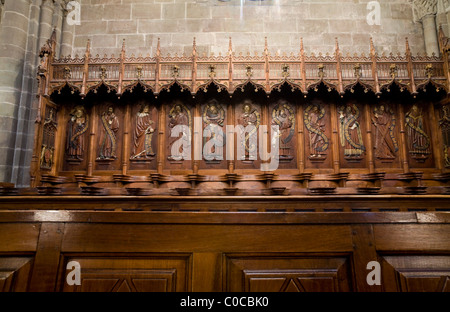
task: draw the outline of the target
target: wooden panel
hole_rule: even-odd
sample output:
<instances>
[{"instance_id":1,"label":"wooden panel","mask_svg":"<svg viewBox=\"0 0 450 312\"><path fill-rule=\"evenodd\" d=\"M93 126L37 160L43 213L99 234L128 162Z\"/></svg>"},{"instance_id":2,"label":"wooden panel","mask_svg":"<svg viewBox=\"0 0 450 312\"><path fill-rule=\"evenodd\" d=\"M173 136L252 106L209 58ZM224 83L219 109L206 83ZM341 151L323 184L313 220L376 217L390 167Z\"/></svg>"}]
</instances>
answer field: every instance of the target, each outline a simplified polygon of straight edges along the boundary
<instances>
[{"instance_id":1,"label":"wooden panel","mask_svg":"<svg viewBox=\"0 0 450 312\"><path fill-rule=\"evenodd\" d=\"M422 225L406 224L404 225L374 225L374 234L376 247L378 251L386 251L390 250L405 251L423 250L434 251L446 251L450 250L450 229L448 226L437 224L426 224Z\"/></svg>"},{"instance_id":2,"label":"wooden panel","mask_svg":"<svg viewBox=\"0 0 450 312\"><path fill-rule=\"evenodd\" d=\"M384 256L382 263L382 281L385 286L386 291L417 292L450 292L450 256L428 255L416 255L414 256L403 255L399 256Z\"/></svg>"},{"instance_id":3,"label":"wooden panel","mask_svg":"<svg viewBox=\"0 0 450 312\"><path fill-rule=\"evenodd\" d=\"M349 259L342 256L311 256L287 255L280 254L276 255L225 255L224 261L226 269L225 274L224 287L225 291L240 292L315 292L322 291L326 292L343 291L348 291L352 290L352 278L350 272Z\"/></svg>"},{"instance_id":4,"label":"wooden panel","mask_svg":"<svg viewBox=\"0 0 450 312\"><path fill-rule=\"evenodd\" d=\"M20 223L6 224L2 223L0 226L0 252L9 252L34 251L36 250L39 233L39 228L40 228L38 224L18 224Z\"/></svg>"},{"instance_id":5,"label":"wooden panel","mask_svg":"<svg viewBox=\"0 0 450 312\"><path fill-rule=\"evenodd\" d=\"M47 292L54 291L57 272L59 262L61 242L63 235L64 227L64 223L44 223L41 227L38 246L32 273L30 285L30 291L37 292Z\"/></svg>"},{"instance_id":6,"label":"wooden panel","mask_svg":"<svg viewBox=\"0 0 450 312\"><path fill-rule=\"evenodd\" d=\"M156 157L158 154L158 119L159 121L158 111L154 103L145 98L140 98L132 97L127 104L131 107L131 126L129 131L130 143L129 149L130 161L130 170L155 170L157 164Z\"/></svg>"},{"instance_id":7,"label":"wooden panel","mask_svg":"<svg viewBox=\"0 0 450 312\"><path fill-rule=\"evenodd\" d=\"M30 275L33 258L31 257L0 257L0 292L23 292L27 291L28 287L28 283Z\"/></svg>"},{"instance_id":8,"label":"wooden panel","mask_svg":"<svg viewBox=\"0 0 450 312\"><path fill-rule=\"evenodd\" d=\"M306 168L332 168L332 161L333 159L331 141L331 124L330 117L331 119L330 105L319 98L316 98L310 102L304 105L303 114L302 118L304 119L305 135L305 144L304 149L306 164Z\"/></svg>"},{"instance_id":9,"label":"wooden panel","mask_svg":"<svg viewBox=\"0 0 450 312\"><path fill-rule=\"evenodd\" d=\"M220 252L259 251L266 250L268 246L272 246L271 251L276 252L301 250L313 252L318 251L350 251L352 246L349 226L330 226L326 228L321 227L286 225L281 227L265 225L258 226L252 225L223 225L123 225L119 228L112 224L67 224L62 249L66 252L160 252Z\"/></svg>"},{"instance_id":10,"label":"wooden panel","mask_svg":"<svg viewBox=\"0 0 450 312\"><path fill-rule=\"evenodd\" d=\"M64 258L64 269L69 261L76 261L80 264L81 270L81 285L77 285L69 286L65 281L66 277L69 272L64 270L62 274L59 275L58 280L62 291L67 292L159 292L188 291L190 288L190 255L162 255L150 256L152 255L138 257L126 256L113 256L100 256L96 257L88 256L69 256Z\"/></svg>"}]
</instances>

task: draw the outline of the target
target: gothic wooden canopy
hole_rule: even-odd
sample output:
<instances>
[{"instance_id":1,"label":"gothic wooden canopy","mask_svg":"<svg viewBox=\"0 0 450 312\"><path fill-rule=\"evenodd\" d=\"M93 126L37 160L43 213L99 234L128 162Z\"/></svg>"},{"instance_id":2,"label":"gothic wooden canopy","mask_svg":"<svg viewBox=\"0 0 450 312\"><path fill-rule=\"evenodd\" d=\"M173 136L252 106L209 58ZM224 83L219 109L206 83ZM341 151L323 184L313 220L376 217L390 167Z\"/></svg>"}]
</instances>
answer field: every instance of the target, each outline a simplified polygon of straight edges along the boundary
<instances>
[{"instance_id":1,"label":"gothic wooden canopy","mask_svg":"<svg viewBox=\"0 0 450 312\"><path fill-rule=\"evenodd\" d=\"M301 42L298 55L270 55L267 39L261 55L237 55L233 52L231 38L227 55L198 56L195 39L191 55L162 55L159 40L155 56L127 56L124 42L120 56L91 56L89 41L84 57L55 59L55 41L53 37L41 50L41 64L39 68L39 108L36 126L36 137L31 172L32 187L41 187L41 192L60 192L62 186L82 189L82 193L114 189L117 194L135 194L143 189L154 195L186 194L242 194L334 194L338 188L342 194L361 193L378 193L380 189L387 193L446 193L450 164L450 122L447 98L450 88L447 41L441 30L440 37L443 56L412 56L407 39L405 55L378 55L371 39L369 55L342 55L337 41L334 55L307 55ZM195 117L200 117L202 127L243 124L280 126L279 169L269 172L259 169L266 159L249 159L250 139L245 138L245 161L235 159L178 161L169 156L175 140L170 136L175 125L184 124L193 130ZM193 156L211 137L194 140ZM214 151L225 152L224 146Z\"/></svg>"}]
</instances>

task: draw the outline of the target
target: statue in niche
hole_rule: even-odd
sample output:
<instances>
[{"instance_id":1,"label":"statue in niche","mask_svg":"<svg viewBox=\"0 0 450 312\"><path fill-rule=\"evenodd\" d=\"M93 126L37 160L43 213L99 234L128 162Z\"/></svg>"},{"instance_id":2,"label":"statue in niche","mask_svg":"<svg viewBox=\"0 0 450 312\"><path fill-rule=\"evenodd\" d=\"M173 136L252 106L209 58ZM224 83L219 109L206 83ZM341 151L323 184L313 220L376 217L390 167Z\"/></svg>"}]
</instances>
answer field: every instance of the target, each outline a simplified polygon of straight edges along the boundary
<instances>
[{"instance_id":1,"label":"statue in niche","mask_svg":"<svg viewBox=\"0 0 450 312\"><path fill-rule=\"evenodd\" d=\"M442 111L443 109L443 116L439 121L442 133L443 141L443 146L445 167L449 168L450 166L450 117L449 106L447 105L448 106L443 106Z\"/></svg>"},{"instance_id":2,"label":"statue in niche","mask_svg":"<svg viewBox=\"0 0 450 312\"><path fill-rule=\"evenodd\" d=\"M69 160L75 160L79 161L83 160L84 152L85 138L85 134L88 128L88 124L89 118L83 106L76 106L70 113L71 118L69 120L67 130L67 136L66 153Z\"/></svg>"},{"instance_id":3,"label":"statue in niche","mask_svg":"<svg viewBox=\"0 0 450 312\"><path fill-rule=\"evenodd\" d=\"M55 133L57 129L56 118L54 117L55 113L53 108L50 108L48 116L44 121L43 132L43 139L41 151L40 164L41 169L51 169L53 164L53 159L55 143Z\"/></svg>"},{"instance_id":4,"label":"statue in niche","mask_svg":"<svg viewBox=\"0 0 450 312\"><path fill-rule=\"evenodd\" d=\"M428 158L431 153L430 147L431 145L430 139L424 128L424 122L422 112L415 103L410 110L406 114L405 118L407 130L408 146L410 155L418 161L423 161Z\"/></svg>"},{"instance_id":5,"label":"statue in niche","mask_svg":"<svg viewBox=\"0 0 450 312\"><path fill-rule=\"evenodd\" d=\"M256 160L257 150L256 138L258 129L261 121L260 114L257 109L252 107L252 102L249 100L245 100L242 108L242 112L238 118L238 124L245 128L249 125L251 129L248 133L244 132L241 137L240 141L243 146L244 150L244 155L240 155L242 160ZM254 143L252 138L252 137L254 138Z\"/></svg>"},{"instance_id":6,"label":"statue in niche","mask_svg":"<svg viewBox=\"0 0 450 312\"><path fill-rule=\"evenodd\" d=\"M280 139L279 144L279 161L289 161L294 158L291 154L291 148L290 144L295 134L295 113L293 108L287 101L283 100L279 100L275 106L272 111L272 125L278 126L278 130L275 135Z\"/></svg>"},{"instance_id":7,"label":"statue in niche","mask_svg":"<svg viewBox=\"0 0 450 312\"><path fill-rule=\"evenodd\" d=\"M383 105L381 105L374 109L373 113L372 122L375 127L375 156L379 159L387 160L391 160L395 159L398 148L398 144L396 139L394 135L394 130L396 125L396 121L394 113L391 108L387 108Z\"/></svg>"},{"instance_id":8,"label":"statue in niche","mask_svg":"<svg viewBox=\"0 0 450 312\"><path fill-rule=\"evenodd\" d=\"M134 132L134 141L132 155L131 159L148 159L156 156L152 148L152 140L155 130L154 126L154 122L151 118L150 110L150 106L146 103L142 108L137 114L136 119L136 124Z\"/></svg>"},{"instance_id":9,"label":"statue in niche","mask_svg":"<svg viewBox=\"0 0 450 312\"><path fill-rule=\"evenodd\" d=\"M203 110L202 117L204 125L204 135L207 134L207 137L203 137L203 147L208 141L214 140L210 150L206 151L211 155L204 155L206 160L223 160L223 147L225 143L224 131L223 129L225 117L225 112L222 106L218 102L217 100L213 99L208 102Z\"/></svg>"},{"instance_id":10,"label":"statue in niche","mask_svg":"<svg viewBox=\"0 0 450 312\"><path fill-rule=\"evenodd\" d=\"M322 108L318 105L314 105L312 104L307 107L304 113L304 123L309 133L309 149L310 154L309 159L312 160L325 160L326 156L326 152L329 146L329 141L325 133L325 127L326 125L323 119L325 115L325 108Z\"/></svg>"},{"instance_id":11,"label":"statue in niche","mask_svg":"<svg viewBox=\"0 0 450 312\"><path fill-rule=\"evenodd\" d=\"M183 140L183 144L179 148L175 155L170 155L167 160L173 161L182 160L191 156L186 154L186 152L182 146L190 146L191 142L192 125L192 121L191 114L189 110L185 105L180 102L176 102L173 106L169 113L169 125L170 130L169 137L169 146L171 151L174 143L181 139ZM188 129L180 131L177 126L184 126L188 128ZM175 136L174 131L180 135Z\"/></svg>"},{"instance_id":12,"label":"statue in niche","mask_svg":"<svg viewBox=\"0 0 450 312\"><path fill-rule=\"evenodd\" d=\"M357 160L361 159L363 152L365 151L365 147L363 143L361 128L358 120L360 113L358 107L354 104L349 105L345 106L339 108L339 116L340 138L342 147L344 147L344 157L348 160Z\"/></svg>"},{"instance_id":13,"label":"statue in niche","mask_svg":"<svg viewBox=\"0 0 450 312\"><path fill-rule=\"evenodd\" d=\"M100 136L100 146L98 160L107 160L116 159L117 135L119 128L119 120L114 112L114 108L110 105L107 110L101 114L101 122L103 127Z\"/></svg>"}]
</instances>

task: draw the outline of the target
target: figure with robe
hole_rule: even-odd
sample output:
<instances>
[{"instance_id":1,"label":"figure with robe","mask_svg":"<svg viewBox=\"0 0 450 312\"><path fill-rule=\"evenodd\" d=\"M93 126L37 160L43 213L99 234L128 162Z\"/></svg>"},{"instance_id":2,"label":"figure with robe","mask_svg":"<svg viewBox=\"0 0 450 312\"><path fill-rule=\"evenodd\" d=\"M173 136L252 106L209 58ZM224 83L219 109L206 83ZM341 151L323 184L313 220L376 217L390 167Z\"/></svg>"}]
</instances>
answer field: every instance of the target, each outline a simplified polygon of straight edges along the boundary
<instances>
[{"instance_id":1,"label":"figure with robe","mask_svg":"<svg viewBox=\"0 0 450 312\"><path fill-rule=\"evenodd\" d=\"M180 156L185 159L191 155L185 155L186 151L184 150L183 146L190 146L191 139L188 129L192 131L191 126L191 120L189 111L184 105L180 103L176 103L173 107L169 113L169 125L170 130L169 137L169 146L172 151L172 145L176 142L181 139L183 140L183 144L179 148L175 155L170 155L167 160L179 160ZM178 136L174 137L172 135L173 131L179 131L174 128L178 126L184 126L188 128L181 132Z\"/></svg>"},{"instance_id":2,"label":"figure with robe","mask_svg":"<svg viewBox=\"0 0 450 312\"><path fill-rule=\"evenodd\" d=\"M440 121L439 121L442 133L443 141L444 147L443 145L444 157L445 167L448 168L450 167L450 114L449 109L450 111L450 106L448 105L442 107L443 115Z\"/></svg>"},{"instance_id":3,"label":"figure with robe","mask_svg":"<svg viewBox=\"0 0 450 312\"><path fill-rule=\"evenodd\" d=\"M151 118L150 109L149 105L144 105L142 109L137 113L136 120L136 125L134 131L134 141L132 155L131 159L145 159L150 158L155 156L152 146L152 140L155 130L154 126L154 122Z\"/></svg>"},{"instance_id":4,"label":"figure with robe","mask_svg":"<svg viewBox=\"0 0 450 312\"><path fill-rule=\"evenodd\" d=\"M320 158L324 157L325 153L329 146L329 142L328 138L325 134L325 127L326 125L324 120L325 110L324 108L321 108L317 105L311 105L306 108L304 115L304 122L305 126L308 130L309 138L310 159Z\"/></svg>"},{"instance_id":5,"label":"figure with robe","mask_svg":"<svg viewBox=\"0 0 450 312\"><path fill-rule=\"evenodd\" d=\"M356 105L354 104L352 105L348 105L339 109L339 118L340 134L341 144L344 149L344 156L347 158L360 158L363 153L365 149L363 142L361 129L359 121L359 111Z\"/></svg>"},{"instance_id":6,"label":"figure with robe","mask_svg":"<svg viewBox=\"0 0 450 312\"><path fill-rule=\"evenodd\" d=\"M430 139L428 135L425 131L424 125L424 121L422 113L418 106L415 103L407 113L405 117L409 152L413 158L418 159L426 159L431 152L430 147Z\"/></svg>"},{"instance_id":7,"label":"figure with robe","mask_svg":"<svg viewBox=\"0 0 450 312\"><path fill-rule=\"evenodd\" d=\"M240 142L243 146L244 150L244 155L239 155L242 159L240 160L255 160L257 152L257 132L261 121L260 118L260 114L257 109L252 107L252 104L250 100L246 100L242 108L242 112L238 118L238 124L242 126L244 129L249 126L249 132L244 132Z\"/></svg>"},{"instance_id":8,"label":"figure with robe","mask_svg":"<svg viewBox=\"0 0 450 312\"><path fill-rule=\"evenodd\" d=\"M386 109L385 105L380 105L379 107L374 109L373 117L372 122L375 127L375 156L380 159L395 159L398 149L398 145L393 133L395 126L395 118L392 110Z\"/></svg>"},{"instance_id":9,"label":"figure with robe","mask_svg":"<svg viewBox=\"0 0 450 312\"><path fill-rule=\"evenodd\" d=\"M88 128L88 116L83 106L77 106L71 111L69 120L67 128L67 133L66 154L69 160L77 160L81 161L83 158L85 142L85 134Z\"/></svg>"},{"instance_id":10,"label":"figure with robe","mask_svg":"<svg viewBox=\"0 0 450 312\"><path fill-rule=\"evenodd\" d=\"M103 112L101 116L102 130L100 134L100 144L99 155L97 159L101 160L106 159L116 159L117 138L117 134L119 129L119 120L114 112L114 108L110 105L107 110L108 111Z\"/></svg>"},{"instance_id":11,"label":"figure with robe","mask_svg":"<svg viewBox=\"0 0 450 312\"><path fill-rule=\"evenodd\" d=\"M293 108L289 104L289 103L281 99L274 108L272 112L272 126L278 126L278 133L274 134L279 138L279 160L289 160L293 159L293 157L290 152L291 152L291 148L290 144L295 134L295 114Z\"/></svg>"},{"instance_id":12,"label":"figure with robe","mask_svg":"<svg viewBox=\"0 0 450 312\"><path fill-rule=\"evenodd\" d=\"M205 155L205 160L223 160L223 149L225 142L223 128L225 117L225 112L223 108L215 99L209 101L205 107L202 116L203 121L204 125L204 136L206 133L206 137L203 138L203 147L208 142L212 140L214 144L211 146L211 150L206 151L211 155Z\"/></svg>"}]
</instances>

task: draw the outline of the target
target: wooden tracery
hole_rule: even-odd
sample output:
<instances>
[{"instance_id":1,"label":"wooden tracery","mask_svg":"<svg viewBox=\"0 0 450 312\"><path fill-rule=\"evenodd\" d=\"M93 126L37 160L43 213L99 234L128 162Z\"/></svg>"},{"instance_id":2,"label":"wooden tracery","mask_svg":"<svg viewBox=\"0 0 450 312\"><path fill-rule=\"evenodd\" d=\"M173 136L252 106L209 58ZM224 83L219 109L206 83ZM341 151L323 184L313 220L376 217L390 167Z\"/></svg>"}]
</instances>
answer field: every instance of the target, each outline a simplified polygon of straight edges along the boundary
<instances>
[{"instance_id":1,"label":"wooden tracery","mask_svg":"<svg viewBox=\"0 0 450 312\"><path fill-rule=\"evenodd\" d=\"M89 41L84 56L54 58L55 41L53 37L42 49L39 71L39 109L36 127L36 138L31 173L32 186L53 185L49 180L65 181L66 186L113 188L119 186L123 189L131 185L148 186L160 190L162 185L179 190L180 194L203 194L196 186L202 183L204 190L210 188L224 190L226 194L236 194L236 184L246 181L244 188L259 190L254 194L264 195L278 184L282 193L283 188L304 189L311 193L335 192L337 187L377 192L382 185L393 188L402 186L421 193L428 186L444 186L449 168L448 118L447 95L450 91L449 78L448 44L441 31L442 57L412 56L407 38L404 55L378 55L371 39L369 55L342 55L337 40L334 55L306 55L302 39L298 55L271 55L266 39L263 54L235 55L230 37L228 54L215 56L198 55L195 40L191 55L163 55L159 40L155 56L127 56L124 42L119 56L92 56ZM259 116L258 125L283 125L284 137L279 169L274 172L260 172L259 167L266 160L239 161L230 157L220 161L193 160L181 162L168 158L170 121L178 107L189 117L188 126L192 128L196 116L204 123L220 109L223 125L238 124L246 100ZM64 151L70 110L84 106L86 116L78 119L86 123L83 134L85 154L81 158L68 161ZM98 152L99 139L107 124L102 119L108 109L116 113L117 151L107 157ZM51 108L58 116L52 125L56 134L51 167L43 157L42 141L47 139L49 124L44 124ZM133 126L138 122L152 126L141 139L139 154L133 147L137 136ZM213 99L217 104L207 119L205 111ZM202 141L192 135L193 146ZM420 135L423 145L413 143ZM154 194L167 194L156 190ZM261 181L265 187L260 190ZM240 194L253 194L245 191Z\"/></svg>"}]
</instances>

